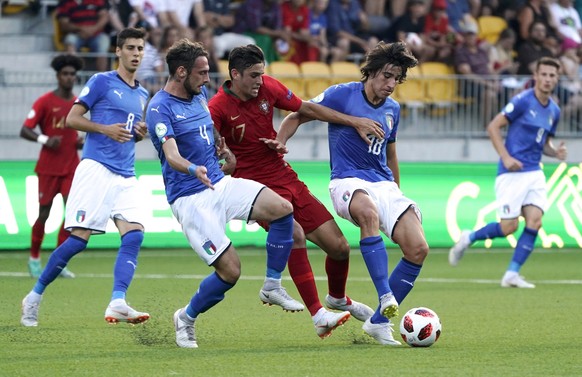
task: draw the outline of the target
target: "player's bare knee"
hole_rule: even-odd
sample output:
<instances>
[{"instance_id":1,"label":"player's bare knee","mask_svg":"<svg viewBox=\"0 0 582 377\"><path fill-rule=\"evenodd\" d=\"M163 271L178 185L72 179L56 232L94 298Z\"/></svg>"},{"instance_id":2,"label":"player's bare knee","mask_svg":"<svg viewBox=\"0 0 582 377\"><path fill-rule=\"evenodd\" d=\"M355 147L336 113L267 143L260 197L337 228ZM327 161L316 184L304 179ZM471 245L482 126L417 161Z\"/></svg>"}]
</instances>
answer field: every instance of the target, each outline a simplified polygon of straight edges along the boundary
<instances>
[{"instance_id":1,"label":"player's bare knee","mask_svg":"<svg viewBox=\"0 0 582 377\"><path fill-rule=\"evenodd\" d=\"M405 259L413 263L419 264L423 264L423 263L427 256L429 252L429 248L426 242L418 243L413 245L405 250L403 248L403 252Z\"/></svg>"},{"instance_id":2,"label":"player's bare knee","mask_svg":"<svg viewBox=\"0 0 582 377\"><path fill-rule=\"evenodd\" d=\"M501 225L502 231L505 236L515 233L517 229L519 224L517 220L516 221L512 221L502 222Z\"/></svg>"},{"instance_id":3,"label":"player's bare knee","mask_svg":"<svg viewBox=\"0 0 582 377\"><path fill-rule=\"evenodd\" d=\"M293 237L294 245L293 243L293 248L306 247L306 239L305 234L302 227L296 222L294 224Z\"/></svg>"}]
</instances>

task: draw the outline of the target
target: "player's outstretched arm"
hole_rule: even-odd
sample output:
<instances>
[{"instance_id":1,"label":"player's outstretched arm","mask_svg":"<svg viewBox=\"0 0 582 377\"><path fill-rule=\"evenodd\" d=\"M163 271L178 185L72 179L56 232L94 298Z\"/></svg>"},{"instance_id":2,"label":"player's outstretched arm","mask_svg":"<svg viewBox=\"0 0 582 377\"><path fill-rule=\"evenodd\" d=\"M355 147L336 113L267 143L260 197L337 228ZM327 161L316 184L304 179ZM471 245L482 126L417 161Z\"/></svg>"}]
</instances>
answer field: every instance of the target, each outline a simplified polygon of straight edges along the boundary
<instances>
[{"instance_id":1,"label":"player's outstretched arm","mask_svg":"<svg viewBox=\"0 0 582 377\"><path fill-rule=\"evenodd\" d=\"M299 126L304 123L314 120L297 112L293 112L285 117L280 126L278 132L276 139L284 147L286 143L296 132ZM276 150L280 153L287 153L286 146L284 152L276 149L269 145L271 148Z\"/></svg>"},{"instance_id":2,"label":"player's outstretched arm","mask_svg":"<svg viewBox=\"0 0 582 377\"><path fill-rule=\"evenodd\" d=\"M372 142L368 136L368 135L372 135L379 139L384 139L385 135L381 125L377 122L367 118L356 117L341 113L325 106L317 104L308 101L304 101L298 112L310 118L332 123L341 124L355 128L360 136L369 146Z\"/></svg>"}]
</instances>

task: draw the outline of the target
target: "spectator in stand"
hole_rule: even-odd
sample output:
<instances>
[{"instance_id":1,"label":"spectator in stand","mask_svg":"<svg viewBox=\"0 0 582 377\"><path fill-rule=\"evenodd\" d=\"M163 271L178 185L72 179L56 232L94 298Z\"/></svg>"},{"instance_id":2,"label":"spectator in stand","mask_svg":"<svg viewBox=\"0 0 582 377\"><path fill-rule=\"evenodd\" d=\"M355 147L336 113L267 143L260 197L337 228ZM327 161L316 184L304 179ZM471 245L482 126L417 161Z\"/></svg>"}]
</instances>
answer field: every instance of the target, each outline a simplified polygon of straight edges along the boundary
<instances>
[{"instance_id":1,"label":"spectator in stand","mask_svg":"<svg viewBox=\"0 0 582 377\"><path fill-rule=\"evenodd\" d=\"M389 41L402 41L406 42L410 50L421 63L435 56L436 50L433 46L423 43L422 37L425 26L425 22L427 9L424 0L409 0L407 4L407 11L393 22L386 39Z\"/></svg>"},{"instance_id":2,"label":"spectator in stand","mask_svg":"<svg viewBox=\"0 0 582 377\"><path fill-rule=\"evenodd\" d=\"M514 75L517 73L518 63L514 61L513 54L514 56L514 50L516 39L516 35L515 31L509 28L505 28L500 34L497 42L489 48L488 57L489 55L490 70L493 74L504 75Z\"/></svg>"},{"instance_id":3,"label":"spectator in stand","mask_svg":"<svg viewBox=\"0 0 582 377\"><path fill-rule=\"evenodd\" d=\"M535 72L536 62L540 57L555 57L551 50L547 48L544 44L546 40L546 27L543 22L536 21L531 24L527 34L529 35L527 40L518 47L516 59L519 65L517 73L519 75L531 75Z\"/></svg>"},{"instance_id":4,"label":"spectator in stand","mask_svg":"<svg viewBox=\"0 0 582 377\"><path fill-rule=\"evenodd\" d=\"M433 0L431 10L425 18L425 24L422 39L426 50L424 58L427 61L435 61L444 62L448 64L452 63L454 47L457 40L459 40L455 31L449 24L448 16L446 12L447 4L445 0Z\"/></svg>"},{"instance_id":5,"label":"spectator in stand","mask_svg":"<svg viewBox=\"0 0 582 377\"><path fill-rule=\"evenodd\" d=\"M292 61L298 64L309 60L309 48L312 43L317 43L317 41L312 41L309 28L309 9L306 4L306 0L290 0L282 3L282 23L284 31L291 36L291 43L288 53L281 57L284 60Z\"/></svg>"},{"instance_id":6,"label":"spectator in stand","mask_svg":"<svg viewBox=\"0 0 582 377\"><path fill-rule=\"evenodd\" d=\"M390 3L389 16L390 14L391 19L396 19L402 16L406 12L407 4L407 0L392 0L388 3ZM384 6L386 2L384 1L366 0L366 12L373 11L373 9L369 9L378 6ZM380 3L385 3L381 5Z\"/></svg>"},{"instance_id":7,"label":"spectator in stand","mask_svg":"<svg viewBox=\"0 0 582 377\"><path fill-rule=\"evenodd\" d=\"M117 34L126 27L135 27L139 20L128 0L108 0L109 8L109 23L107 29L109 33L110 40L110 44L114 45L116 40Z\"/></svg>"},{"instance_id":8,"label":"spectator in stand","mask_svg":"<svg viewBox=\"0 0 582 377\"><path fill-rule=\"evenodd\" d=\"M203 4L204 8L204 16L207 25L213 28L214 32L213 42L215 53L218 59L227 59L229 51L236 47L255 43L255 40L247 35L236 33L232 31L235 24L235 18L231 8L231 0L204 0Z\"/></svg>"},{"instance_id":9,"label":"spectator in stand","mask_svg":"<svg viewBox=\"0 0 582 377\"><path fill-rule=\"evenodd\" d=\"M178 28L182 37L193 39L195 35L195 28L206 26L206 21L204 15L204 8L202 0L167 0L167 17L170 23ZM190 22L192 18L193 23Z\"/></svg>"},{"instance_id":10,"label":"spectator in stand","mask_svg":"<svg viewBox=\"0 0 582 377\"><path fill-rule=\"evenodd\" d=\"M244 0L235 14L236 24L235 22L234 32L243 33L252 37L257 45L262 49L267 63L275 61L279 59L279 54L283 54L288 51L291 41L291 37L282 29L282 17L281 0Z\"/></svg>"},{"instance_id":11,"label":"spectator in stand","mask_svg":"<svg viewBox=\"0 0 582 377\"><path fill-rule=\"evenodd\" d=\"M279 59L278 53L287 53L291 39L283 29L283 23L280 0L246 0L240 5L235 14L236 24L233 31L237 33L241 33L250 36L255 40L255 44L260 47L265 55L265 59L268 64Z\"/></svg>"},{"instance_id":12,"label":"spectator in stand","mask_svg":"<svg viewBox=\"0 0 582 377\"><path fill-rule=\"evenodd\" d=\"M170 47L176 42L180 39L180 30L176 26L170 25L163 29L161 41L159 47L159 51L162 58L165 61L166 54Z\"/></svg>"},{"instance_id":13,"label":"spectator in stand","mask_svg":"<svg viewBox=\"0 0 582 377\"><path fill-rule=\"evenodd\" d=\"M101 71L106 71L108 67L107 62L107 55L110 45L110 40L105 30L109 20L108 5L107 0L61 0L56 9L56 16L60 29L64 36L63 41L66 47L67 53L76 54L82 47L88 47L91 53L95 53L100 54L95 58L96 70Z\"/></svg>"},{"instance_id":14,"label":"spectator in stand","mask_svg":"<svg viewBox=\"0 0 582 377\"><path fill-rule=\"evenodd\" d=\"M390 25L390 21L386 15L385 10L386 1L370 0L360 0L361 5L364 9L364 11L368 19L368 32L373 35L377 36L379 38L383 37L387 32Z\"/></svg>"},{"instance_id":15,"label":"spectator in stand","mask_svg":"<svg viewBox=\"0 0 582 377\"><path fill-rule=\"evenodd\" d=\"M474 22L475 17L479 14L480 6L480 0L446 0L446 10L449 24L456 33L463 34L463 27L465 23ZM439 0L433 0L433 4L438 1Z\"/></svg>"},{"instance_id":16,"label":"spectator in stand","mask_svg":"<svg viewBox=\"0 0 582 377\"><path fill-rule=\"evenodd\" d=\"M467 83L464 87L463 97L468 98L473 98L478 103L482 104L483 114L482 119L491 119L498 110L499 94L499 84L491 78L491 74L489 60L487 51L479 45L477 36L478 30L478 25L474 22L467 22L463 27L463 42L455 49L454 62L455 68L457 73L463 75Z\"/></svg>"},{"instance_id":17,"label":"spectator in stand","mask_svg":"<svg viewBox=\"0 0 582 377\"><path fill-rule=\"evenodd\" d=\"M518 12L517 17L518 31L518 39L517 43L518 47L530 37L529 33L531 26L534 22L540 22L546 27L546 34L544 44L548 44L547 47L555 43L552 40L559 40L559 35L557 28L544 0L527 0Z\"/></svg>"},{"instance_id":18,"label":"spectator in stand","mask_svg":"<svg viewBox=\"0 0 582 377\"><path fill-rule=\"evenodd\" d=\"M170 20L168 19L167 4L167 0L128 0L137 18L137 24L144 25L148 24L154 27L160 28L162 29L170 24Z\"/></svg>"},{"instance_id":19,"label":"spectator in stand","mask_svg":"<svg viewBox=\"0 0 582 377\"><path fill-rule=\"evenodd\" d=\"M558 0L554 3L550 4L549 9L555 25L557 25L557 29L559 36L562 41L562 50L570 48L574 42L576 48L582 45L582 24L579 13L573 6L573 0Z\"/></svg>"},{"instance_id":20,"label":"spectator in stand","mask_svg":"<svg viewBox=\"0 0 582 377\"><path fill-rule=\"evenodd\" d=\"M65 203L68 197L75 170L79 162L78 148L83 144L76 130L65 127L65 120L76 99L73 89L77 76L77 72L83 68L83 61L78 57L71 55L59 55L52 60L51 67L56 71L57 88L39 97L34 103L20 131L20 136L27 140L36 142L42 145L39 157L35 169L38 179L39 210L37 218L32 228L31 235L30 257L28 263L28 267L31 277L38 278L42 271L40 252L45 233L45 225L50 213L54 198L60 193ZM64 227L64 222L58 232L57 246L61 245L68 237L69 233ZM75 275L65 267L60 273L61 277L73 278ZM34 130L38 125L40 134Z\"/></svg>"},{"instance_id":21,"label":"spectator in stand","mask_svg":"<svg viewBox=\"0 0 582 377\"><path fill-rule=\"evenodd\" d=\"M362 9L358 0L331 0L327 9L328 25L328 41L342 50L342 61L346 58L349 53L365 53L375 46L378 42L378 38L367 33L368 27L368 17Z\"/></svg>"},{"instance_id":22,"label":"spectator in stand","mask_svg":"<svg viewBox=\"0 0 582 377\"><path fill-rule=\"evenodd\" d=\"M164 86L165 80L163 76L165 63L160 53L159 47L161 43L162 33L161 29L152 27L150 24L147 24L146 31L147 31L144 49L144 56L141 64L137 70L136 73L137 78L141 85L148 90L151 96Z\"/></svg>"},{"instance_id":23,"label":"spectator in stand","mask_svg":"<svg viewBox=\"0 0 582 377\"><path fill-rule=\"evenodd\" d=\"M220 76L218 57L215 50L213 37L214 33L213 29L209 25L196 29L196 41L202 45L208 54L207 58L209 67L209 82L207 83L207 87L210 93L214 95L225 78Z\"/></svg>"},{"instance_id":24,"label":"spectator in stand","mask_svg":"<svg viewBox=\"0 0 582 377\"><path fill-rule=\"evenodd\" d=\"M342 51L338 48L330 45L327 39L327 33L328 23L327 16L325 12L329 4L329 0L315 0L311 2L310 11L310 25L309 25L312 42L309 48L309 60L326 62L331 61L338 61L342 55Z\"/></svg>"}]
</instances>

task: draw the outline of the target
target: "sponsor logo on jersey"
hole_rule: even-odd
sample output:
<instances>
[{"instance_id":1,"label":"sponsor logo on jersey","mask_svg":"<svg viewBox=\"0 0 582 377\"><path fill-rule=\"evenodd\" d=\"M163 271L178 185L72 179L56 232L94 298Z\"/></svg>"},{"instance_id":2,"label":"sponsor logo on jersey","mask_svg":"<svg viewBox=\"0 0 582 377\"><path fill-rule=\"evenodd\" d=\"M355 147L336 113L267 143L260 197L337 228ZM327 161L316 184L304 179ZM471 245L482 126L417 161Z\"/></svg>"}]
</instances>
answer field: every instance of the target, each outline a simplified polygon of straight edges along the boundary
<instances>
[{"instance_id":1,"label":"sponsor logo on jersey","mask_svg":"<svg viewBox=\"0 0 582 377\"><path fill-rule=\"evenodd\" d=\"M122 98L122 96L123 92L116 90L112 91L117 95L118 95L121 100Z\"/></svg>"},{"instance_id":2,"label":"sponsor logo on jersey","mask_svg":"<svg viewBox=\"0 0 582 377\"><path fill-rule=\"evenodd\" d=\"M510 212L510 206L507 204L503 205L503 206L502 210L504 214L509 214Z\"/></svg>"},{"instance_id":3,"label":"sponsor logo on jersey","mask_svg":"<svg viewBox=\"0 0 582 377\"><path fill-rule=\"evenodd\" d=\"M293 96L293 94L291 90L289 89L287 93L286 98L287 100L291 100L291 99Z\"/></svg>"}]
</instances>

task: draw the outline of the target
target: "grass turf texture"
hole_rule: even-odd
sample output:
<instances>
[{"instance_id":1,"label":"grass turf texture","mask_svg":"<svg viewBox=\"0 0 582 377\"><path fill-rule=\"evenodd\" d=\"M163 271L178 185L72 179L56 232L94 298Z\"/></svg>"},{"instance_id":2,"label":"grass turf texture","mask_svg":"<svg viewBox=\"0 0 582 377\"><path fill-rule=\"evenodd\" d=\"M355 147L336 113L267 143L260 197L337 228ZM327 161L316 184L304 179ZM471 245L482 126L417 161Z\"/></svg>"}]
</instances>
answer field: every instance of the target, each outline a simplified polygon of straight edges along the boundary
<instances>
[{"instance_id":1,"label":"grass turf texture","mask_svg":"<svg viewBox=\"0 0 582 377\"><path fill-rule=\"evenodd\" d=\"M353 318L326 340L317 338L308 312L286 313L278 307L262 307L258 298L265 267L265 254L260 250L240 249L243 276L223 302L199 317L196 327L199 349L180 349L175 345L172 315L176 309L186 305L203 277L212 272L190 250L142 250L137 275L129 291L128 300L136 309L149 312L153 318L144 325L108 325L103 318L112 285L113 251L87 251L74 258L69 267L78 275L74 280L59 279L47 289L40 311L38 328L24 328L19 323L21 300L35 283L26 272L27 252L0 252L0 366L0 376L336 376L348 375L369 376L405 375L457 376L582 376L580 353L582 326L579 319L582 295L581 250L536 251L522 271L537 287L533 289L502 289L499 282L511 255L509 250L470 250L457 268L448 267L446 250L431 251L416 287L401 306L400 314L414 306L426 306L436 311L443 324L443 334L434 346L426 349L382 346L363 334L360 322ZM348 288L349 295L374 307L377 298L359 251L353 251ZM312 250L310 255L322 302L326 292L323 252ZM401 257L398 251L389 249L391 269ZM288 277L283 283L294 297L300 298ZM43 262L49 257L45 251Z\"/></svg>"}]
</instances>

